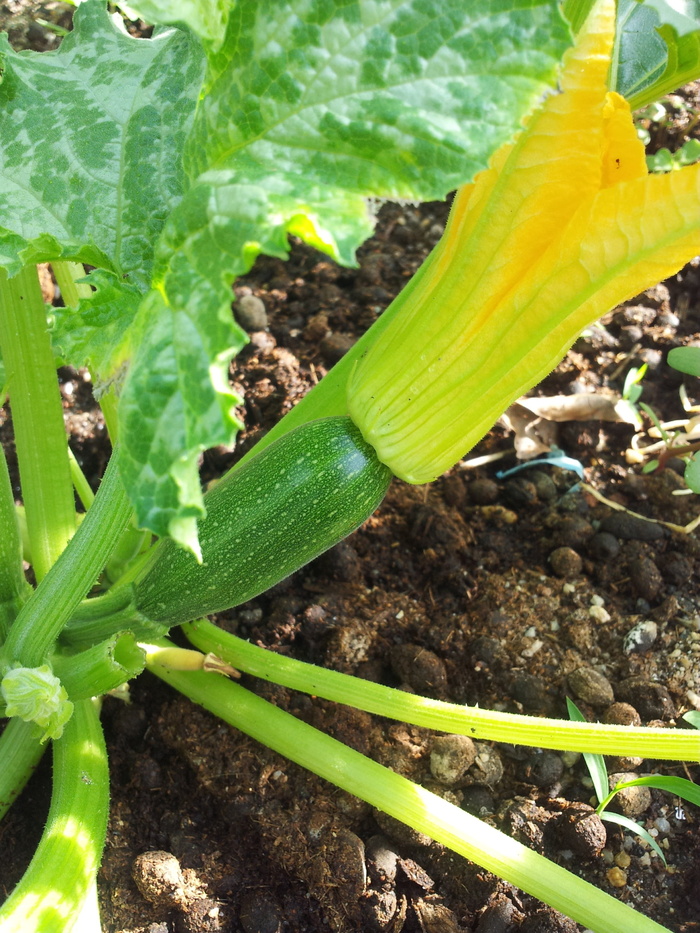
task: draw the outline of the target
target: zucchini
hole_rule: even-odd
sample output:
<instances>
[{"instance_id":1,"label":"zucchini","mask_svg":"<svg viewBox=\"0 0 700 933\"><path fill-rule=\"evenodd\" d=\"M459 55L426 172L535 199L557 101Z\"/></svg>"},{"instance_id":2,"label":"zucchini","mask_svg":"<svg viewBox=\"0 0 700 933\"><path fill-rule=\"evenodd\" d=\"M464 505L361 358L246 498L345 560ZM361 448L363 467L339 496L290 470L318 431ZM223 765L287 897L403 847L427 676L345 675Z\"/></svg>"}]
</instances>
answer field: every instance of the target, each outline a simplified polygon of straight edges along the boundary
<instances>
[{"instance_id":1,"label":"zucchini","mask_svg":"<svg viewBox=\"0 0 700 933\"><path fill-rule=\"evenodd\" d=\"M164 539L133 582L137 611L151 620L174 625L239 605L271 587L351 533L374 511L384 497L391 480L391 471L379 461L349 417L331 417L306 423L288 432L240 467L231 471L205 494L206 517L198 524L202 563L168 539Z\"/></svg>"}]
</instances>

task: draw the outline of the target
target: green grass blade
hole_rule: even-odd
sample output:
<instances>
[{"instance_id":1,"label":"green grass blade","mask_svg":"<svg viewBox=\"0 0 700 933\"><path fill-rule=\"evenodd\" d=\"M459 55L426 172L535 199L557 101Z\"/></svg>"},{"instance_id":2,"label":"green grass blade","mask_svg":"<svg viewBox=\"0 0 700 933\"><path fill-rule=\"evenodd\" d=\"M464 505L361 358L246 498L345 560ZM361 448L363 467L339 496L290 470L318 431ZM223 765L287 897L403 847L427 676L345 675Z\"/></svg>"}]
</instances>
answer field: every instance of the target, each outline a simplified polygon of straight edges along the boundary
<instances>
[{"instance_id":1,"label":"green grass blade","mask_svg":"<svg viewBox=\"0 0 700 933\"><path fill-rule=\"evenodd\" d=\"M602 819L608 822L617 824L627 829L644 840L660 857L666 866L666 859L662 850L656 841L644 827L627 816L604 810L598 813Z\"/></svg>"}]
</instances>

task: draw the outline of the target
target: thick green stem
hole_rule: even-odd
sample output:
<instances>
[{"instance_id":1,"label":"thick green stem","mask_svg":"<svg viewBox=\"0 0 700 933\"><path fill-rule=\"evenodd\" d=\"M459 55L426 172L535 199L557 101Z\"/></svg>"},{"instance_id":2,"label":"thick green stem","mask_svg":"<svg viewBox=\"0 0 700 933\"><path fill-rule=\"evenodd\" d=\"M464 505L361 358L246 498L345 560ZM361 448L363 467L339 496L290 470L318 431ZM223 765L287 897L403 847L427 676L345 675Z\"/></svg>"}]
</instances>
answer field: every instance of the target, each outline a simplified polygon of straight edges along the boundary
<instances>
[{"instance_id":1,"label":"thick green stem","mask_svg":"<svg viewBox=\"0 0 700 933\"><path fill-rule=\"evenodd\" d=\"M641 915L629 907L452 804L360 754L217 674L193 672L173 672L154 665L153 673L217 716L281 754L453 850L559 910L598 933L669 933L665 928Z\"/></svg>"},{"instance_id":2,"label":"thick green stem","mask_svg":"<svg viewBox=\"0 0 700 933\"><path fill-rule=\"evenodd\" d=\"M237 669L285 686L386 717L445 732L465 735L475 739L486 739L536 747L620 755L635 755L659 759L698 761L700 757L700 731L693 730L638 728L532 717L491 711L475 707L466 707L414 695L358 678L284 657L246 642L205 621L198 621L181 626L189 639L202 652L216 655Z\"/></svg>"},{"instance_id":3,"label":"thick green stem","mask_svg":"<svg viewBox=\"0 0 700 933\"><path fill-rule=\"evenodd\" d=\"M23 606L9 634L5 648L8 661L17 662L26 667L38 666L44 662L62 629L103 568L115 544L131 519L132 509L119 475L117 451L111 459L94 502L78 530L46 577Z\"/></svg>"},{"instance_id":4,"label":"thick green stem","mask_svg":"<svg viewBox=\"0 0 700 933\"><path fill-rule=\"evenodd\" d=\"M0 643L4 642L12 622L30 588L24 576L22 556L22 545L18 519L4 452L0 445Z\"/></svg>"},{"instance_id":5,"label":"thick green stem","mask_svg":"<svg viewBox=\"0 0 700 933\"><path fill-rule=\"evenodd\" d=\"M73 655L58 655L53 657L51 664L54 673L59 679L72 701L100 696L118 687L137 676L143 670L146 660L146 652L137 644L134 636L129 632L124 632Z\"/></svg>"},{"instance_id":6,"label":"thick green stem","mask_svg":"<svg viewBox=\"0 0 700 933\"><path fill-rule=\"evenodd\" d=\"M0 792L0 820L15 801L33 772L42 756L46 746L41 744L37 727L32 723L28 723L14 717L6 723L0 739Z\"/></svg>"},{"instance_id":7,"label":"thick green stem","mask_svg":"<svg viewBox=\"0 0 700 933\"><path fill-rule=\"evenodd\" d=\"M141 640L149 640L165 635L170 626L153 622L141 614L135 607L133 597L133 589L128 583L123 585L121 579L115 586L102 595L83 600L72 614L71 619L63 629L61 635L61 643L72 648L93 644L127 629L132 632Z\"/></svg>"},{"instance_id":8,"label":"thick green stem","mask_svg":"<svg viewBox=\"0 0 700 933\"><path fill-rule=\"evenodd\" d=\"M0 268L0 344L8 382L18 460L35 576L40 581L63 550L75 530L75 507L67 453L67 441L52 349L46 323L44 304L35 266L25 267L13 280Z\"/></svg>"},{"instance_id":9,"label":"thick green stem","mask_svg":"<svg viewBox=\"0 0 700 933\"><path fill-rule=\"evenodd\" d=\"M53 794L47 824L34 856L24 876L0 910L0 929L5 933L57 933L71 930L76 918L83 909L87 898L94 896L94 882L105 841L109 801L109 780L107 756L97 708L92 700L80 701L61 738L54 742Z\"/></svg>"}]
</instances>

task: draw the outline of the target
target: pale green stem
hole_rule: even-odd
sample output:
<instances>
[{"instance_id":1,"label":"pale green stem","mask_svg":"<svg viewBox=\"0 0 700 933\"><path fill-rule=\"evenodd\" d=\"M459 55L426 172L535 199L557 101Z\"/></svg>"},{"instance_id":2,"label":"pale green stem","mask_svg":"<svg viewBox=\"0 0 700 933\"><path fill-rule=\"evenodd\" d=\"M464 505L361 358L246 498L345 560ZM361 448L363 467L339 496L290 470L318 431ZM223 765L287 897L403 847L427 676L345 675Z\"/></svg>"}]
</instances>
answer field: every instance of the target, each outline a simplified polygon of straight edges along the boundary
<instances>
[{"instance_id":1,"label":"pale green stem","mask_svg":"<svg viewBox=\"0 0 700 933\"><path fill-rule=\"evenodd\" d=\"M3 933L60 933L70 930L83 909L87 898L94 897L94 882L104 846L109 804L109 780L107 756L97 706L93 701L85 700L77 703L72 717L66 726L62 737L54 742L53 792L47 824L34 856L25 874L0 910L0 928Z\"/></svg>"},{"instance_id":2,"label":"pale green stem","mask_svg":"<svg viewBox=\"0 0 700 933\"><path fill-rule=\"evenodd\" d=\"M0 645L4 641L23 600L30 593L30 588L24 576L22 556L22 546L18 518L4 451L0 445Z\"/></svg>"},{"instance_id":3,"label":"pale green stem","mask_svg":"<svg viewBox=\"0 0 700 933\"><path fill-rule=\"evenodd\" d=\"M35 576L41 580L62 551L75 530L75 507L67 453L67 440L53 354L47 328L44 304L35 265L24 268L16 277L9 280L5 271L0 268L0 344L8 382L18 460Z\"/></svg>"},{"instance_id":4,"label":"pale green stem","mask_svg":"<svg viewBox=\"0 0 700 933\"><path fill-rule=\"evenodd\" d=\"M6 724L0 739L0 801L0 820L4 816L17 798L36 767L46 747L39 742L39 731L33 723L23 721L17 718L12 718Z\"/></svg>"},{"instance_id":5,"label":"pale green stem","mask_svg":"<svg viewBox=\"0 0 700 933\"><path fill-rule=\"evenodd\" d=\"M153 673L214 714L277 752L451 849L566 914L597 933L669 933L666 929L563 868L551 862L463 810L364 756L217 674L194 672L175 672L153 665ZM163 639L159 644L172 644Z\"/></svg>"},{"instance_id":6,"label":"pale green stem","mask_svg":"<svg viewBox=\"0 0 700 933\"><path fill-rule=\"evenodd\" d=\"M132 518L132 508L119 476L118 451L111 459L94 502L74 536L46 577L23 606L12 627L5 646L7 660L31 667L41 665L45 660L62 629L75 609L94 583L105 564L117 540Z\"/></svg>"},{"instance_id":7,"label":"pale green stem","mask_svg":"<svg viewBox=\"0 0 700 933\"><path fill-rule=\"evenodd\" d=\"M540 718L457 705L411 694L358 678L281 656L269 650L257 647L203 620L181 626L187 637L201 652L213 654L242 671L278 684L386 717L449 733L462 734L475 739L485 739L535 747L619 755L633 755L659 759L700 761L700 730L644 728Z\"/></svg>"},{"instance_id":8,"label":"pale green stem","mask_svg":"<svg viewBox=\"0 0 700 933\"><path fill-rule=\"evenodd\" d=\"M88 283L79 282L75 281L86 276L84 266L80 263L65 261L56 261L51 264L54 275L61 292L61 296L66 307L77 308L81 298L89 298L93 292Z\"/></svg>"},{"instance_id":9,"label":"pale green stem","mask_svg":"<svg viewBox=\"0 0 700 933\"><path fill-rule=\"evenodd\" d=\"M18 519L6 460L3 448L0 445L0 603L16 599L24 595L26 588L26 582L23 571L22 548Z\"/></svg>"},{"instance_id":10,"label":"pale green stem","mask_svg":"<svg viewBox=\"0 0 700 933\"><path fill-rule=\"evenodd\" d=\"M118 436L118 397L115 390L111 389L103 393L99 400L105 422L110 439L113 445L117 444Z\"/></svg>"},{"instance_id":11,"label":"pale green stem","mask_svg":"<svg viewBox=\"0 0 700 933\"><path fill-rule=\"evenodd\" d=\"M68 450L70 471L74 488L82 504L86 511L90 508L94 500L95 496L73 452L69 446Z\"/></svg>"}]
</instances>

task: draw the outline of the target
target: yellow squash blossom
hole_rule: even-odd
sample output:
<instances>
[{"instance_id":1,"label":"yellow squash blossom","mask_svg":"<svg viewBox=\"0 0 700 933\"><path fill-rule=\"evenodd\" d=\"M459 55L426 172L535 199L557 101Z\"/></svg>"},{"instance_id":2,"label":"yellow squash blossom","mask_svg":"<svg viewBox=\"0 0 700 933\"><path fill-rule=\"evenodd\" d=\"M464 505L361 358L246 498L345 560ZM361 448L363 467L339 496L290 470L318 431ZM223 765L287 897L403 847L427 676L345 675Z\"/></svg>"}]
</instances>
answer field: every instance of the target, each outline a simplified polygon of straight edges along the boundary
<instances>
[{"instance_id":1,"label":"yellow squash blossom","mask_svg":"<svg viewBox=\"0 0 700 933\"><path fill-rule=\"evenodd\" d=\"M664 175L649 175L627 102L606 87L615 28L615 0L598 0L576 42L564 59L559 92L548 97L514 142L499 149L484 172L457 193L444 236L407 292L404 306L357 364L348 384L348 411L366 439L395 474L412 483L430 482L460 459L490 428L505 409L555 367L582 330L616 305L675 272L700 252L700 164Z\"/></svg>"}]
</instances>

